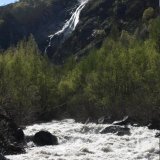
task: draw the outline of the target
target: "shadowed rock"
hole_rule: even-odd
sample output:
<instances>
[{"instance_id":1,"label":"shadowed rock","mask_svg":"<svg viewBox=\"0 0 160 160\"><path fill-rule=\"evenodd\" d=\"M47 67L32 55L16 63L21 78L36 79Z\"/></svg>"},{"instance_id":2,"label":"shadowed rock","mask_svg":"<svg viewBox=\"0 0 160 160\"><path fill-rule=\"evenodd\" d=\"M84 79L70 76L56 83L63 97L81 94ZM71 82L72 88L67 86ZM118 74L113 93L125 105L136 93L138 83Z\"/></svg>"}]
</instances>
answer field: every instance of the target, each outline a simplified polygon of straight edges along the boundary
<instances>
[{"instance_id":1,"label":"shadowed rock","mask_svg":"<svg viewBox=\"0 0 160 160\"><path fill-rule=\"evenodd\" d=\"M15 134L15 136L18 142L23 142L24 140L25 135L24 134L23 130L20 128L18 128Z\"/></svg>"},{"instance_id":2,"label":"shadowed rock","mask_svg":"<svg viewBox=\"0 0 160 160\"><path fill-rule=\"evenodd\" d=\"M158 133L156 133L155 137L158 138L160 138L160 132Z\"/></svg>"},{"instance_id":3,"label":"shadowed rock","mask_svg":"<svg viewBox=\"0 0 160 160\"><path fill-rule=\"evenodd\" d=\"M149 129L160 130L160 122L158 120L152 119L150 124L148 126Z\"/></svg>"},{"instance_id":4,"label":"shadowed rock","mask_svg":"<svg viewBox=\"0 0 160 160\"><path fill-rule=\"evenodd\" d=\"M14 122L5 112L1 107L0 110L0 141L0 149L6 154L16 154L23 153L24 151L23 145L24 139L24 135L23 130L18 127Z\"/></svg>"},{"instance_id":5,"label":"shadowed rock","mask_svg":"<svg viewBox=\"0 0 160 160\"><path fill-rule=\"evenodd\" d=\"M25 136L25 142L27 143L33 141L34 136L30 135L32 136Z\"/></svg>"},{"instance_id":6,"label":"shadowed rock","mask_svg":"<svg viewBox=\"0 0 160 160\"><path fill-rule=\"evenodd\" d=\"M111 126L107 127L100 132L102 134L106 134L110 133L117 134L119 136L130 135L130 129L126 127L116 126Z\"/></svg>"},{"instance_id":7,"label":"shadowed rock","mask_svg":"<svg viewBox=\"0 0 160 160\"><path fill-rule=\"evenodd\" d=\"M50 132L46 131L39 131L39 132L35 134L33 138L33 142L38 146L53 145L58 145L58 141L57 137L51 134Z\"/></svg>"},{"instance_id":8,"label":"shadowed rock","mask_svg":"<svg viewBox=\"0 0 160 160\"><path fill-rule=\"evenodd\" d=\"M9 160L6 158L1 154L0 155L0 160Z\"/></svg>"}]
</instances>

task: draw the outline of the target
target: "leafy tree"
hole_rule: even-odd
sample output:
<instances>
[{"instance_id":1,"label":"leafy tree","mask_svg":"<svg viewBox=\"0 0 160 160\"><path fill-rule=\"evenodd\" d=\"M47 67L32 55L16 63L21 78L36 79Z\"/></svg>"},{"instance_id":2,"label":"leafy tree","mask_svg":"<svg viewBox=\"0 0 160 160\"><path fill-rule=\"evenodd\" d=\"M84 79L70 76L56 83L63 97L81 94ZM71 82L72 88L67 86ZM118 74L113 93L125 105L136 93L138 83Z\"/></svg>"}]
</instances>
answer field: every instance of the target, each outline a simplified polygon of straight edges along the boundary
<instances>
[{"instance_id":1,"label":"leafy tree","mask_svg":"<svg viewBox=\"0 0 160 160\"><path fill-rule=\"evenodd\" d=\"M151 7L147 8L143 13L143 17L142 18L144 22L146 22L151 19L154 18L155 12L153 8Z\"/></svg>"}]
</instances>

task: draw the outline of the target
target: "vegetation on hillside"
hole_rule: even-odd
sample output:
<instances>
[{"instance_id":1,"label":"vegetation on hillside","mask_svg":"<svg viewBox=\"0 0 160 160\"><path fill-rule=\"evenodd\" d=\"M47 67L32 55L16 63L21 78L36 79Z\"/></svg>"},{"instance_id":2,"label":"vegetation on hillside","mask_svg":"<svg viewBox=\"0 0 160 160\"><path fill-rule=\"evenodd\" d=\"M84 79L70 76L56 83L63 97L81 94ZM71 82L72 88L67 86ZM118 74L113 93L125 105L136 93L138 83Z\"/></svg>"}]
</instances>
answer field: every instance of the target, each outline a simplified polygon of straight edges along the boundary
<instances>
[{"instance_id":1,"label":"vegetation on hillside","mask_svg":"<svg viewBox=\"0 0 160 160\"><path fill-rule=\"evenodd\" d=\"M6 107L6 110L10 112L20 123L26 121L35 120L34 116L38 117L43 116L44 110L49 109L55 106L56 96L56 92L55 87L57 83L56 82L58 77L54 77L54 72L56 72L56 68L53 68L51 64L49 64L47 60L42 57L33 38L31 38L27 41L23 41L18 44L16 48L11 48L6 51L0 55L0 106Z\"/></svg>"},{"instance_id":2,"label":"vegetation on hillside","mask_svg":"<svg viewBox=\"0 0 160 160\"><path fill-rule=\"evenodd\" d=\"M100 49L93 49L87 56L83 57L78 63L74 57L70 57L63 66L58 66L51 64L47 58L42 56L32 36L27 40L21 41L16 47L12 47L0 54L0 105L4 108L15 118L18 123L27 123L39 120L49 120L55 118L72 117L82 120L90 117L95 119L103 115L112 115L113 119L120 118L125 115L128 115L139 122L147 123L153 119L158 119L160 112L160 43L160 17L152 19L145 18L149 33L149 38L143 41L136 38L138 35L130 35L127 31L122 31L120 37L114 38L113 35L105 41ZM147 17L149 17L147 12Z\"/></svg>"},{"instance_id":3,"label":"vegetation on hillside","mask_svg":"<svg viewBox=\"0 0 160 160\"><path fill-rule=\"evenodd\" d=\"M4 6L0 6L0 49L6 49L10 47L10 45L15 45L19 41L24 39L24 37L29 37L30 34L33 34L40 49L44 48L47 44L46 43L48 35L52 33L57 31L59 27L61 27L62 23L70 16L71 9L75 6L76 1L74 0L69 0L71 1L65 0L20 0L20 1Z\"/></svg>"}]
</instances>

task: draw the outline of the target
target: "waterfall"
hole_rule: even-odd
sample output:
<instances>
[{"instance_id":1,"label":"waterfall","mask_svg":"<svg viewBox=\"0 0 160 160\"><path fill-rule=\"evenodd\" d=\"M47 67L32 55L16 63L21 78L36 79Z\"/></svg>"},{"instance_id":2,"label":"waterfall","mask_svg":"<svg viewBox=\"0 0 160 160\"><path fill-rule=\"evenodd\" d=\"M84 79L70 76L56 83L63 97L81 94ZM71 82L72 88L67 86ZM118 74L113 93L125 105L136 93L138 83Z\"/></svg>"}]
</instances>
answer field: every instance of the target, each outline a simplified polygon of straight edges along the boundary
<instances>
[{"instance_id":1,"label":"waterfall","mask_svg":"<svg viewBox=\"0 0 160 160\"><path fill-rule=\"evenodd\" d=\"M82 10L85 6L89 0L78 0L79 5L78 6L77 8L73 13L69 20L67 21L66 22L60 30L53 34L48 36L49 37L49 41L48 45L45 50L45 53L47 53L48 48L51 47L52 43L52 39L56 37L61 37L62 35L62 40L63 40L69 36L75 29L79 21L80 14Z\"/></svg>"}]
</instances>

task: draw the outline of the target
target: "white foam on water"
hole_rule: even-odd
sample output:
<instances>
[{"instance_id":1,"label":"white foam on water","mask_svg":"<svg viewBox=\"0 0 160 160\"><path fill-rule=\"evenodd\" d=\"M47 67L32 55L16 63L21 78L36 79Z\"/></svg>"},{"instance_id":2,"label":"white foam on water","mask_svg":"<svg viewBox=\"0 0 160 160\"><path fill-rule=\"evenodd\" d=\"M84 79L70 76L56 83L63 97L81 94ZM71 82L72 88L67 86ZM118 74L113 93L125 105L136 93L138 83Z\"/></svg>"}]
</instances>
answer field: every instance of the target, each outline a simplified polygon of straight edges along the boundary
<instances>
[{"instance_id":1,"label":"white foam on water","mask_svg":"<svg viewBox=\"0 0 160 160\"><path fill-rule=\"evenodd\" d=\"M146 127L129 127L131 130L131 135L119 136L112 134L99 134L99 131L110 125L95 124L93 123L87 124L77 123L71 119L60 121L53 121L49 123L36 124L31 126L28 126L25 131L24 131L26 135L33 135L37 132L41 130L46 130L57 136L59 139L59 145L55 146L51 146L37 147L30 143L28 144L28 148L26 148L26 154L10 156L6 156L11 160L159 160L159 139L155 138L156 130L150 130Z\"/></svg>"}]
</instances>

